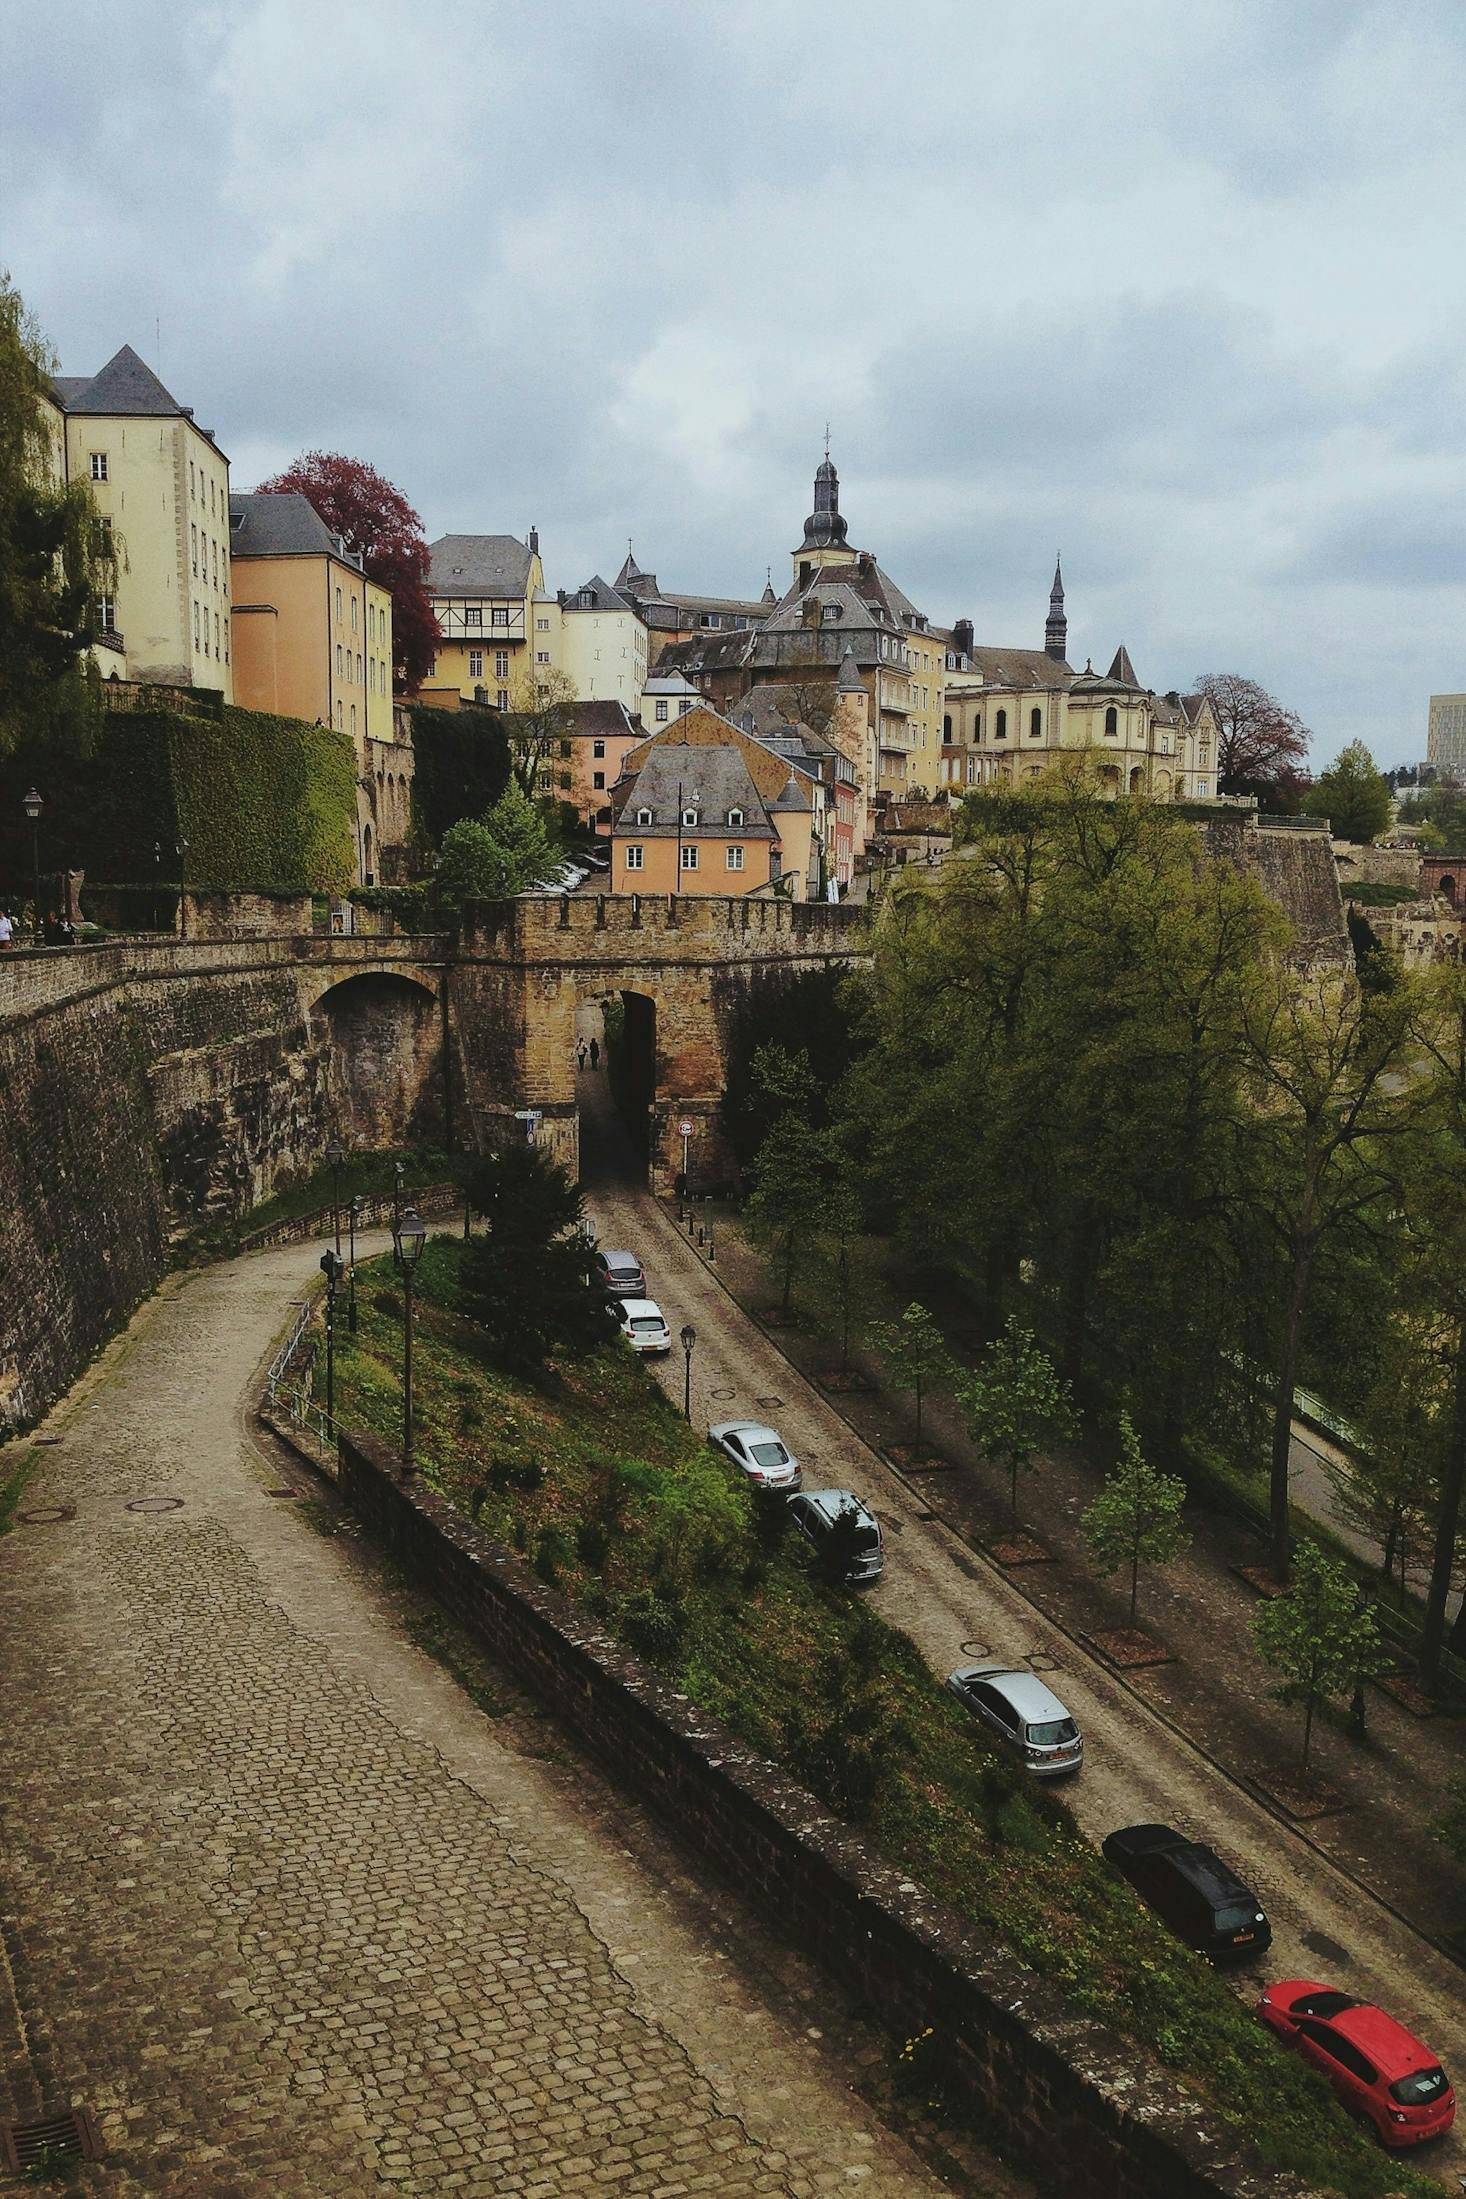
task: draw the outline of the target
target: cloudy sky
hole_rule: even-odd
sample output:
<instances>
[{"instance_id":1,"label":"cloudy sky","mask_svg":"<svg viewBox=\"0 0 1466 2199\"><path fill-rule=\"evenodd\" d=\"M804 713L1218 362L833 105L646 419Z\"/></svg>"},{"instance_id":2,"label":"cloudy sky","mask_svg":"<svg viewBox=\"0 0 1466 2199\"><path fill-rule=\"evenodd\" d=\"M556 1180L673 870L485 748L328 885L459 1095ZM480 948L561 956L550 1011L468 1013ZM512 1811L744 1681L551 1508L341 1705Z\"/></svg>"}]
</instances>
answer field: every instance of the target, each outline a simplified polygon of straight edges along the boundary
<instances>
[{"instance_id":1,"label":"cloudy sky","mask_svg":"<svg viewBox=\"0 0 1466 2199\"><path fill-rule=\"evenodd\" d=\"M0 101L0 254L69 373L90 372L129 340L217 433L244 487L312 445L368 457L400 485L436 532L539 530L551 586L616 571L628 540L665 583L749 595L788 576L828 418L851 532L938 622L971 615L983 641L1039 645L1055 546L1063 545L1073 662L1128 644L1142 680L1164 689L1216 668L1257 676L1314 726L1316 764L1361 735L1387 764L1423 754L1427 694L1466 685L1466 17L1457 0L865 0L455 0L80 1L65 12L8 9Z\"/></svg>"}]
</instances>

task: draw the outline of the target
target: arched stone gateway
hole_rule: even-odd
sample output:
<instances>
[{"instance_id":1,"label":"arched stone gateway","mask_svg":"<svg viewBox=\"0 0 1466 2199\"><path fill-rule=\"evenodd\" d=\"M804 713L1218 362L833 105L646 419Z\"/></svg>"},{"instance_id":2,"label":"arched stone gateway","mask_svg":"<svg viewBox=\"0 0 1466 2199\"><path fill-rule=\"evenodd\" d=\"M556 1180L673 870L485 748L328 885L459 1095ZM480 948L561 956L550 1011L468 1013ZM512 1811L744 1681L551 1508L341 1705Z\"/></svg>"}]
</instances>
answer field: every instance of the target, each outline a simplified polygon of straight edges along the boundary
<instances>
[{"instance_id":1,"label":"arched stone gateway","mask_svg":"<svg viewBox=\"0 0 1466 2199\"><path fill-rule=\"evenodd\" d=\"M324 992L311 1009L311 1023L327 1047L327 1087L336 1133L349 1147L378 1150L406 1144L440 1145L446 1142L443 1023L437 991L418 977L394 970L375 970L347 976Z\"/></svg>"}]
</instances>

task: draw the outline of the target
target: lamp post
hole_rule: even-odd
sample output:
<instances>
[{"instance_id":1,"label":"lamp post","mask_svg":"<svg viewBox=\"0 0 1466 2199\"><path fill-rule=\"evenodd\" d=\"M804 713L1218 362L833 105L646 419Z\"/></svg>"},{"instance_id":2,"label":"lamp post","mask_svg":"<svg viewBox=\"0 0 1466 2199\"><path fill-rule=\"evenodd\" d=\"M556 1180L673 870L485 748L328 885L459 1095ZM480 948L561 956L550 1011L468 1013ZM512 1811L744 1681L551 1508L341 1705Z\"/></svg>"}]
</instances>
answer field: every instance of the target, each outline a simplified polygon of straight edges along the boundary
<instances>
[{"instance_id":1,"label":"lamp post","mask_svg":"<svg viewBox=\"0 0 1466 2199\"><path fill-rule=\"evenodd\" d=\"M332 1209L336 1259L339 1263L341 1254L340 1198L339 1194L341 1169L345 1156L344 1149L338 1139L333 1138L327 1147L326 1157L332 1173Z\"/></svg>"},{"instance_id":2,"label":"lamp post","mask_svg":"<svg viewBox=\"0 0 1466 2199\"><path fill-rule=\"evenodd\" d=\"M349 1237L348 1300L348 1332L354 1335L357 1331L357 1310L355 1284L355 1237L358 1223L361 1217L362 1201L359 1196L353 1196L348 1209Z\"/></svg>"},{"instance_id":3,"label":"lamp post","mask_svg":"<svg viewBox=\"0 0 1466 2199\"><path fill-rule=\"evenodd\" d=\"M402 1471L401 1477L404 1482L410 1481L414 1474L412 1402L413 1289L416 1268L426 1242L427 1228L410 1206L393 1226L394 1259L403 1276L405 1316Z\"/></svg>"},{"instance_id":4,"label":"lamp post","mask_svg":"<svg viewBox=\"0 0 1466 2199\"><path fill-rule=\"evenodd\" d=\"M44 806L42 797L33 786L23 797L22 806L26 817L30 820L32 832L33 878L33 922L36 939L42 938L42 915L40 903L39 842L39 820Z\"/></svg>"},{"instance_id":5,"label":"lamp post","mask_svg":"<svg viewBox=\"0 0 1466 2199\"><path fill-rule=\"evenodd\" d=\"M343 1271L343 1264L339 1256L328 1249L321 1257L320 1266L326 1277L326 1306L325 1325L326 1347L326 1406L327 1418L334 1422L334 1340L336 1291Z\"/></svg>"},{"instance_id":6,"label":"lamp post","mask_svg":"<svg viewBox=\"0 0 1466 2199\"><path fill-rule=\"evenodd\" d=\"M399 1160L394 1165L393 1204L393 1234L395 1239L402 1213L402 1199L405 1171L405 1163Z\"/></svg>"},{"instance_id":7,"label":"lamp post","mask_svg":"<svg viewBox=\"0 0 1466 2199\"><path fill-rule=\"evenodd\" d=\"M179 860L179 910L178 915L180 940L185 940L187 936L186 891L186 860L189 844L186 838L180 837L176 844L176 850Z\"/></svg>"},{"instance_id":8,"label":"lamp post","mask_svg":"<svg viewBox=\"0 0 1466 2199\"><path fill-rule=\"evenodd\" d=\"M684 1354L684 1419L690 1423L691 1416L690 1409L691 1360L696 1341L696 1330L691 1324L685 1324L680 1331L680 1341Z\"/></svg>"}]
</instances>

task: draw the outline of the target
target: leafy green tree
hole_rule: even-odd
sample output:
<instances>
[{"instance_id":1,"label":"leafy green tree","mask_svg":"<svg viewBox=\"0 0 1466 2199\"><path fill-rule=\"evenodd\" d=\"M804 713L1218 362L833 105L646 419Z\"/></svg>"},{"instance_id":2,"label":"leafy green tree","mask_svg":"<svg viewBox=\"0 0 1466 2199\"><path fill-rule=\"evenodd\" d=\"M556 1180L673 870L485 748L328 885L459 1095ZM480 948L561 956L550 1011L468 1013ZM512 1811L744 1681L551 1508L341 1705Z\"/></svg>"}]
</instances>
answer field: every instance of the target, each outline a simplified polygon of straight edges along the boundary
<instances>
[{"instance_id":1,"label":"leafy green tree","mask_svg":"<svg viewBox=\"0 0 1466 2199\"><path fill-rule=\"evenodd\" d=\"M915 1443L918 1453L922 1447L924 1394L931 1386L950 1377L954 1367L938 1323L928 1308L913 1300L896 1322L874 1322L868 1332L871 1344L886 1363L897 1385L915 1393Z\"/></svg>"},{"instance_id":2,"label":"leafy green tree","mask_svg":"<svg viewBox=\"0 0 1466 2199\"><path fill-rule=\"evenodd\" d=\"M1253 1617L1253 1634L1262 1658L1302 1695L1305 1713L1301 1760L1308 1764L1315 1716L1321 1701L1355 1687L1362 1676L1380 1668L1380 1637L1373 1611L1360 1600L1357 1585L1348 1567L1309 1540L1298 1547L1293 1584L1284 1592L1262 1604Z\"/></svg>"},{"instance_id":3,"label":"leafy green tree","mask_svg":"<svg viewBox=\"0 0 1466 2199\"><path fill-rule=\"evenodd\" d=\"M754 1167L754 1187L744 1204L744 1218L752 1243L774 1261L779 1278L781 1311L789 1312L796 1277L811 1260L826 1220L830 1188L831 1161L828 1134L812 1129L801 1117L789 1111L778 1118L761 1145Z\"/></svg>"},{"instance_id":4,"label":"leafy green tree","mask_svg":"<svg viewBox=\"0 0 1466 2199\"><path fill-rule=\"evenodd\" d=\"M576 686L571 678L557 668L523 665L511 694L511 708L504 720L514 781L527 800L552 797L554 772L563 744L568 745L575 731Z\"/></svg>"},{"instance_id":5,"label":"leafy green tree","mask_svg":"<svg viewBox=\"0 0 1466 2199\"><path fill-rule=\"evenodd\" d=\"M517 784L511 783L479 821L463 819L449 827L443 838L439 882L444 898L457 904L472 898L504 898L526 891L544 877L552 864L552 849L543 814L522 792Z\"/></svg>"},{"instance_id":6,"label":"leafy green tree","mask_svg":"<svg viewBox=\"0 0 1466 2199\"><path fill-rule=\"evenodd\" d=\"M462 1245L458 1296L463 1309L487 1329L493 1354L505 1366L521 1371L536 1371L558 1352L592 1352L614 1335L615 1315L603 1289L587 1274L590 1243L584 1224L579 1194L563 1173L534 1148L514 1145L485 1161L468 1181L468 1199L487 1224L486 1232Z\"/></svg>"},{"instance_id":7,"label":"leafy green tree","mask_svg":"<svg viewBox=\"0 0 1466 2199\"><path fill-rule=\"evenodd\" d=\"M100 519L89 488L81 482L64 483L55 453L49 385L56 363L9 277L0 272L0 754L26 740L58 741L75 748L87 749L96 718L95 678L82 659L101 628L101 594L116 582L116 550Z\"/></svg>"},{"instance_id":8,"label":"leafy green tree","mask_svg":"<svg viewBox=\"0 0 1466 2199\"><path fill-rule=\"evenodd\" d=\"M986 1455L1008 1470L1011 1519L1017 1523L1017 1485L1020 1472L1030 1467L1040 1447L1070 1438L1077 1426L1067 1387L1030 1331L1012 1316L975 1369L957 1381L956 1392L971 1438Z\"/></svg>"},{"instance_id":9,"label":"leafy green tree","mask_svg":"<svg viewBox=\"0 0 1466 2199\"><path fill-rule=\"evenodd\" d=\"M1166 1564L1179 1555L1191 1539L1182 1521L1187 1488L1182 1480L1152 1467L1146 1460L1130 1416L1122 1412L1119 1425L1121 1450L1119 1460L1106 1476L1102 1490L1081 1515L1081 1530L1100 1571L1107 1575L1128 1565L1130 1572L1129 1622L1135 1624L1139 1569L1142 1564Z\"/></svg>"},{"instance_id":10,"label":"leafy green tree","mask_svg":"<svg viewBox=\"0 0 1466 2199\"><path fill-rule=\"evenodd\" d=\"M1392 818L1392 801L1389 786L1363 741L1348 743L1335 762L1317 778L1304 800L1305 813L1328 819L1335 837L1367 845L1385 831Z\"/></svg>"},{"instance_id":11,"label":"leafy green tree","mask_svg":"<svg viewBox=\"0 0 1466 2199\"><path fill-rule=\"evenodd\" d=\"M1444 779L1401 798L1398 805L1399 820L1405 824L1421 827L1422 844L1435 851L1457 853L1466 852L1466 789L1453 780Z\"/></svg>"}]
</instances>

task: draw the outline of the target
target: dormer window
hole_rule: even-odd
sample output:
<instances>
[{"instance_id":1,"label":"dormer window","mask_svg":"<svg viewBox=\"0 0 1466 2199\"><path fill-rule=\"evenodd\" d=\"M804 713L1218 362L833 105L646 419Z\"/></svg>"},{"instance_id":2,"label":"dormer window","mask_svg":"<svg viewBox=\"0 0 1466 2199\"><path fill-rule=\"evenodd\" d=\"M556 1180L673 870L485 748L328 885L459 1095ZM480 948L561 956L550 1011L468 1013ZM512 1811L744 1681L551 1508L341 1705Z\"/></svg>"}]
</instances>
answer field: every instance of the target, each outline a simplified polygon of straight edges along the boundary
<instances>
[{"instance_id":1,"label":"dormer window","mask_svg":"<svg viewBox=\"0 0 1466 2199\"><path fill-rule=\"evenodd\" d=\"M730 827L741 827L744 823L744 812L739 807L728 810L727 822Z\"/></svg>"},{"instance_id":2,"label":"dormer window","mask_svg":"<svg viewBox=\"0 0 1466 2199\"><path fill-rule=\"evenodd\" d=\"M699 821L699 813L695 807L685 807L682 812L682 823L684 827L695 827Z\"/></svg>"},{"instance_id":3,"label":"dormer window","mask_svg":"<svg viewBox=\"0 0 1466 2199\"><path fill-rule=\"evenodd\" d=\"M636 821L639 826L650 826L653 820L653 811L648 807L641 807L636 814Z\"/></svg>"}]
</instances>

